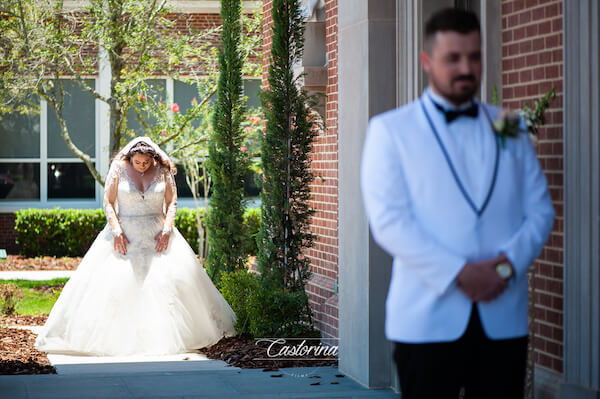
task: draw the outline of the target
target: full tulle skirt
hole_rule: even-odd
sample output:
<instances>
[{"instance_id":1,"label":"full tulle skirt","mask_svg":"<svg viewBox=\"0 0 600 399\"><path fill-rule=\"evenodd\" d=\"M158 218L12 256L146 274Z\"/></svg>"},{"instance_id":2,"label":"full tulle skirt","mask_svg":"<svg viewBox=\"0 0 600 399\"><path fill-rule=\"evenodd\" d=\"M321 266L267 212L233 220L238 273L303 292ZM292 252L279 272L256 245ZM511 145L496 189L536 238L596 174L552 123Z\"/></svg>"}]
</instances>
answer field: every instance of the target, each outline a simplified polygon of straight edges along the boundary
<instances>
[{"instance_id":1,"label":"full tulle skirt","mask_svg":"<svg viewBox=\"0 0 600 399\"><path fill-rule=\"evenodd\" d=\"M144 221L145 228L136 228L137 223L123 224L124 231L130 242L126 256L113 250L113 238L107 225L99 234L64 288L35 342L35 348L50 353L106 356L177 354L212 345L223 337L235 335L234 324L237 316L213 284L191 248L175 227L170 236L168 247L161 253L155 251L153 238L162 227L162 217Z\"/></svg>"}]
</instances>

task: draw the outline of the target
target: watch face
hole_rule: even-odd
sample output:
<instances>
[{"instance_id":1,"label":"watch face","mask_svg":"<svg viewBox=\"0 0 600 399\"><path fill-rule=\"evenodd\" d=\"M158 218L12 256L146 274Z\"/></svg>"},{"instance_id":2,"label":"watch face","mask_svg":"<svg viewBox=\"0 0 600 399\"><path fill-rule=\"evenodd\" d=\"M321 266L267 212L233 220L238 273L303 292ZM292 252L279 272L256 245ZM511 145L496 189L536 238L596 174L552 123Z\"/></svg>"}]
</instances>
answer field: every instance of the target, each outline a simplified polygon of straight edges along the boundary
<instances>
[{"instance_id":1,"label":"watch face","mask_svg":"<svg viewBox=\"0 0 600 399\"><path fill-rule=\"evenodd\" d=\"M512 275L512 270L509 264L504 263L502 264L497 265L496 270L500 277L504 279L510 278Z\"/></svg>"}]
</instances>

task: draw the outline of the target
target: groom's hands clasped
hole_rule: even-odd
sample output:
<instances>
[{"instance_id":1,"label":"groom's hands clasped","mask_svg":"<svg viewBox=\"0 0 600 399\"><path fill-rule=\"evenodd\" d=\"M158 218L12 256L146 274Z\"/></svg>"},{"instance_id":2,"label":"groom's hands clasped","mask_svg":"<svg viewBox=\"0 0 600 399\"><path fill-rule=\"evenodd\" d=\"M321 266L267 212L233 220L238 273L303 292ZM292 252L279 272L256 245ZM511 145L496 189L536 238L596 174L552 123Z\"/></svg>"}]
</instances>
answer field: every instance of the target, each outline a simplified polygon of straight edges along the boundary
<instances>
[{"instance_id":1,"label":"groom's hands clasped","mask_svg":"<svg viewBox=\"0 0 600 399\"><path fill-rule=\"evenodd\" d=\"M467 262L458 275L457 280L458 287L464 292L467 297L476 302L481 301L485 302L495 300L508 286L508 281L500 277L496 271L496 266L501 263L508 262L507 256L501 255L501 256L488 260L476 262Z\"/></svg>"}]
</instances>

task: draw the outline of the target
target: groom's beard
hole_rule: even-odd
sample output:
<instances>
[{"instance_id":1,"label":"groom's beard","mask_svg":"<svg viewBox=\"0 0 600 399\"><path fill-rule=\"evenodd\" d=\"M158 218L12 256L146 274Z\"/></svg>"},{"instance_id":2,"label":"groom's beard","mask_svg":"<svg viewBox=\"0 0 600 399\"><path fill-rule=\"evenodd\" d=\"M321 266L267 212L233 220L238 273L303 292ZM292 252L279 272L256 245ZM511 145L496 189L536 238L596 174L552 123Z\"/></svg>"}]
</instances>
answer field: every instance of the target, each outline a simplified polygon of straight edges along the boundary
<instances>
[{"instance_id":1,"label":"groom's beard","mask_svg":"<svg viewBox=\"0 0 600 399\"><path fill-rule=\"evenodd\" d=\"M438 82L433 75L429 75L430 81L440 95L455 105L461 105L471 100L477 92L479 87L479 83L474 75L461 75L453 78L448 88ZM461 82L470 83L470 85L464 86L458 86Z\"/></svg>"}]
</instances>

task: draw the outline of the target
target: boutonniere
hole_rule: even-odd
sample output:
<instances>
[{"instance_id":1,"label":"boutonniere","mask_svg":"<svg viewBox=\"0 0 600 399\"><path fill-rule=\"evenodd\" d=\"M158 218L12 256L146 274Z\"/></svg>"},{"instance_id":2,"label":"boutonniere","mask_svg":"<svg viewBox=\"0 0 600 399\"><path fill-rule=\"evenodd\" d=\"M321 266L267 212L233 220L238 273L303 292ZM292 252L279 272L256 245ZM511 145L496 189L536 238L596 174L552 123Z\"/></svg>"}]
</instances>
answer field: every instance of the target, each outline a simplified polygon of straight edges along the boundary
<instances>
[{"instance_id":1,"label":"boutonniere","mask_svg":"<svg viewBox=\"0 0 600 399\"><path fill-rule=\"evenodd\" d=\"M511 138L515 138L521 133L526 132L521 126L520 120L521 118L520 114L514 111L502 109L500 110L498 119L494 120L492 123L492 127L497 136L502 148L505 148L505 142L507 137Z\"/></svg>"}]
</instances>

